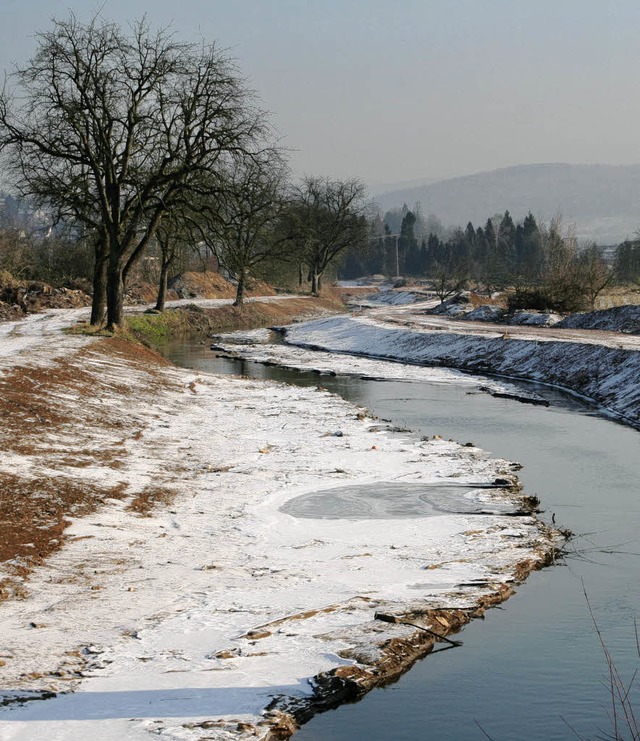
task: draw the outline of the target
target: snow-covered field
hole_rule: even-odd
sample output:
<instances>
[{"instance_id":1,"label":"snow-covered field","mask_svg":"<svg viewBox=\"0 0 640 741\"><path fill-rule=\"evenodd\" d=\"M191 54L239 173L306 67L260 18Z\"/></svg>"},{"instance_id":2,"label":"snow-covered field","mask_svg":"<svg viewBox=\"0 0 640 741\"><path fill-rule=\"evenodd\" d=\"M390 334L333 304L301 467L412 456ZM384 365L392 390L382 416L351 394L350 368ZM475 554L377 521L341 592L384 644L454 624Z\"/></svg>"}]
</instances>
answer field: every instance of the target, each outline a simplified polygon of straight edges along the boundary
<instances>
[{"instance_id":1,"label":"snow-covered field","mask_svg":"<svg viewBox=\"0 0 640 741\"><path fill-rule=\"evenodd\" d=\"M430 293L428 296L426 291L415 290L383 288L377 292L353 297L350 301L351 306L366 308L369 307L410 305L418 303L422 303L426 306L435 306L439 302Z\"/></svg>"},{"instance_id":2,"label":"snow-covered field","mask_svg":"<svg viewBox=\"0 0 640 741\"><path fill-rule=\"evenodd\" d=\"M0 603L0 669L4 699L67 693L22 704L12 702L0 710L0 736L4 739L223 739L268 738L277 724L290 728L288 712L310 710L338 688L366 688L404 668L429 648L431 636L418 628L375 620L375 613L400 616L415 610L423 626L443 634L474 609L509 596L509 586L546 557L552 547L552 534L531 515L505 516L502 511L521 511L521 496L504 485L515 479L511 463L490 458L480 449L438 439L423 440L393 431L358 408L324 391L196 373L109 350L109 343L61 334L61 327L77 319L80 313L59 311L0 325L3 375L27 366L56 369L63 357L67 373L82 379L62 392L44 381L38 398L69 417L53 435L44 430L33 450L8 447L0 461L0 473L120 487L119 498L106 498L93 514L71 521L64 546L21 584L23 597ZM280 508L299 497L325 491L329 498L346 485L362 487L366 495L354 514L336 518L292 516ZM367 515L367 502L388 485L405 485L411 496L450 496L450 506L431 513L422 508L413 516ZM137 495L159 489L169 501L144 516L129 507ZM109 447L118 449L117 461L98 457L79 466L76 459ZM372 375L382 375L403 365L379 363ZM92 426L106 411L110 425ZM18 579L8 564L4 574Z\"/></svg>"}]
</instances>

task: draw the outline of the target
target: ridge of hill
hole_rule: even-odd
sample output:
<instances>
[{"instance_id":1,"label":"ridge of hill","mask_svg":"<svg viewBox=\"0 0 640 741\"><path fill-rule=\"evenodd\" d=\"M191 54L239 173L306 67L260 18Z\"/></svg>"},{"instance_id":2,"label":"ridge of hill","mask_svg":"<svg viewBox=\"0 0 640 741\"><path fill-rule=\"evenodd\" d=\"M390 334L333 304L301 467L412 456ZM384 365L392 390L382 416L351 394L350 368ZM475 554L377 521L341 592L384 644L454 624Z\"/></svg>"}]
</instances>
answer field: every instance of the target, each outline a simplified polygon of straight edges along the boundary
<instances>
[{"instance_id":1,"label":"ridge of hill","mask_svg":"<svg viewBox=\"0 0 640 741\"><path fill-rule=\"evenodd\" d=\"M600 244L615 244L634 236L640 225L640 164L628 165L577 165L561 163L519 165L440 181L420 186L387 191L377 196L376 201L383 210L421 202L423 214L435 214L444 224L465 226L469 220L476 226L483 224L489 216L509 210L515 220L520 220L530 211L542 220L547 221L560 214L564 223L575 224L577 237L586 240L593 240Z\"/></svg>"}]
</instances>

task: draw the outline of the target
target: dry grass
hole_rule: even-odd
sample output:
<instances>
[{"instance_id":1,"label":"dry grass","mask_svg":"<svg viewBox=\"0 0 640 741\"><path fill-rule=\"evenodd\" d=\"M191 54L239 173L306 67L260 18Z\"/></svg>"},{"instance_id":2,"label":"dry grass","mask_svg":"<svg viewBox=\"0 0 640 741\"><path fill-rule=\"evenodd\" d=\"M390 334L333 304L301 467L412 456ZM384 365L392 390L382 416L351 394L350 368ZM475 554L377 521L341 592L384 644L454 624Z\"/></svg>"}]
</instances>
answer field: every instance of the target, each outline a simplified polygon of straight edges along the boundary
<instances>
[{"instance_id":1,"label":"dry grass","mask_svg":"<svg viewBox=\"0 0 640 741\"><path fill-rule=\"evenodd\" d=\"M69 357L55 360L48 368L18 367L0 377L0 443L5 454L15 454L24 462L19 471L5 467L0 472L0 562L7 577L0 584L0 599L22 596L21 583L33 569L63 545L65 530L71 519L86 516L110 499L124 499L128 496L126 481L108 484L96 483L96 476L83 478L78 469L121 470L126 464L126 441L141 436L140 422L126 413L126 405L119 405L117 410L103 400L124 397L131 392L125 377L132 372L142 373L144 393L153 399L169 382L161 376L160 368L168 362L147 348L115 337L98 341ZM149 491L138 496L131 506L138 511L148 512L154 504L167 501L168 494Z\"/></svg>"},{"instance_id":2,"label":"dry grass","mask_svg":"<svg viewBox=\"0 0 640 741\"><path fill-rule=\"evenodd\" d=\"M119 337L113 337L79 351L70 358L59 358L46 368L21 366L0 377L0 443L5 451L28 455L56 450L55 438L77 426L79 410L83 416L84 428L88 433L93 427L106 428L121 428L123 422L95 399L101 391L125 395L128 389L125 375L121 380L102 374L94 361L103 362L107 356L124 359L149 377L150 382L158 379L158 374L154 372L154 365L169 364L157 354L142 345L135 345ZM86 401L77 405L72 403L74 399Z\"/></svg>"},{"instance_id":3,"label":"dry grass","mask_svg":"<svg viewBox=\"0 0 640 741\"><path fill-rule=\"evenodd\" d=\"M279 324L286 324L324 312L335 312L342 304L331 298L307 298L302 297L269 303L256 302L245 304L242 308L227 306L209 310L206 313L209 318L209 331L221 332L255 328Z\"/></svg>"},{"instance_id":4,"label":"dry grass","mask_svg":"<svg viewBox=\"0 0 640 741\"><path fill-rule=\"evenodd\" d=\"M127 510L135 512L143 516L150 516L151 512L159 505L167 506L173 499L176 493L172 489L157 487L146 487L144 490L133 497L127 506Z\"/></svg>"},{"instance_id":5,"label":"dry grass","mask_svg":"<svg viewBox=\"0 0 640 741\"><path fill-rule=\"evenodd\" d=\"M217 272L208 271L206 272L186 272L179 276L174 285L175 289L179 291L180 295L186 298L190 296L202 298L234 298L236 294L236 286L227 280ZM251 278L246 285L246 296L270 296L275 295L274 289L268 284L263 281ZM155 294L149 301L155 301ZM174 290L173 297L178 297Z\"/></svg>"},{"instance_id":6,"label":"dry grass","mask_svg":"<svg viewBox=\"0 0 640 741\"><path fill-rule=\"evenodd\" d=\"M634 305L640 304L640 288L635 288L628 286L616 286L605 291L599 296L596 302L596 310L607 309L629 304Z\"/></svg>"},{"instance_id":7,"label":"dry grass","mask_svg":"<svg viewBox=\"0 0 640 741\"><path fill-rule=\"evenodd\" d=\"M21 596L18 580L25 579L32 569L61 547L64 541L64 532L69 523L69 518L83 516L93 511L108 498L118 499L125 496L125 486L102 487L72 480L66 476L27 478L18 474L0 473L0 560L3 564L3 570L12 577L0 582L0 600L10 597Z\"/></svg>"},{"instance_id":8,"label":"dry grass","mask_svg":"<svg viewBox=\"0 0 640 741\"><path fill-rule=\"evenodd\" d=\"M202 298L233 298L236 292L235 287L230 283L220 274L212 271L208 271L203 273L193 272L187 272L180 276L178 280L181 290Z\"/></svg>"},{"instance_id":9,"label":"dry grass","mask_svg":"<svg viewBox=\"0 0 640 741\"><path fill-rule=\"evenodd\" d=\"M475 292L471 292L469 295L470 302L474 309L484 305L495 305L506 309L508 300L507 294L500 294L499 296L495 297L479 294Z\"/></svg>"}]
</instances>

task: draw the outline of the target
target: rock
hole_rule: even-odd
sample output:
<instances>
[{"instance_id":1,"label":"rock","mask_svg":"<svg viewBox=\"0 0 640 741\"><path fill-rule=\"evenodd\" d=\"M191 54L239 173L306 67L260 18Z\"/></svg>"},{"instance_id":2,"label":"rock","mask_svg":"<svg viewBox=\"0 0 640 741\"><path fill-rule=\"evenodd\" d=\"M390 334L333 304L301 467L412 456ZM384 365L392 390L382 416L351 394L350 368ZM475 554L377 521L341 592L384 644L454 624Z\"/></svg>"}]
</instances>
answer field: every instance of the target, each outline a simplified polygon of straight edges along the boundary
<instances>
[{"instance_id":1,"label":"rock","mask_svg":"<svg viewBox=\"0 0 640 741\"><path fill-rule=\"evenodd\" d=\"M491 304L487 304L475 308L464 316L464 320L472 321L493 322L501 322L503 319L506 313L505 309L500 306Z\"/></svg>"}]
</instances>

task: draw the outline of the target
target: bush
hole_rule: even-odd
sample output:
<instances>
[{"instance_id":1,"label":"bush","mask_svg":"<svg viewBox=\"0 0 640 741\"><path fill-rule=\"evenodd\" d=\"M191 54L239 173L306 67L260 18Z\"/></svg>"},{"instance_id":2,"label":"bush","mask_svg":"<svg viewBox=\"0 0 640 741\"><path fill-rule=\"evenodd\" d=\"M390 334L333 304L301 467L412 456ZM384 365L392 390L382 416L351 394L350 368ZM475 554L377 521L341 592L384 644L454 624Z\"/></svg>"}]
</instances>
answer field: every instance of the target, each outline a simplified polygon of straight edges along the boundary
<instances>
[{"instance_id":1,"label":"bush","mask_svg":"<svg viewBox=\"0 0 640 741\"><path fill-rule=\"evenodd\" d=\"M522 288L509 295L507 304L509 312L520 310L533 310L560 313L572 313L589 310L589 300L582 287L576 284L566 284L555 281L546 285L535 288Z\"/></svg>"},{"instance_id":2,"label":"bush","mask_svg":"<svg viewBox=\"0 0 640 741\"><path fill-rule=\"evenodd\" d=\"M513 293L508 295L507 302L507 308L510 313L521 310L534 310L543 311L547 309L547 298L540 289L518 289Z\"/></svg>"}]
</instances>

